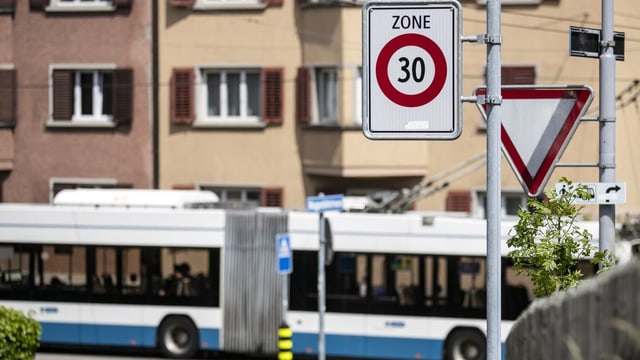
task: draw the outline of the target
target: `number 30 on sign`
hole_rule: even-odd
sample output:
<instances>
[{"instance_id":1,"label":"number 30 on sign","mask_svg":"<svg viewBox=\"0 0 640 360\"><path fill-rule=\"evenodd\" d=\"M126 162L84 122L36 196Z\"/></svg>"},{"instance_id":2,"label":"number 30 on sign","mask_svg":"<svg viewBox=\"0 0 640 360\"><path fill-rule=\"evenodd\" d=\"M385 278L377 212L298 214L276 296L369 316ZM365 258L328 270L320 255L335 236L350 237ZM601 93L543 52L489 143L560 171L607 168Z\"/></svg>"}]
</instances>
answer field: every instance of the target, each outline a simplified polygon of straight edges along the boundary
<instances>
[{"instance_id":1,"label":"number 30 on sign","mask_svg":"<svg viewBox=\"0 0 640 360\"><path fill-rule=\"evenodd\" d=\"M401 1L368 1L363 8L363 132L369 139L428 139L453 140L460 136L462 130L460 112L460 30L461 26L460 5L457 1Z\"/></svg>"}]
</instances>

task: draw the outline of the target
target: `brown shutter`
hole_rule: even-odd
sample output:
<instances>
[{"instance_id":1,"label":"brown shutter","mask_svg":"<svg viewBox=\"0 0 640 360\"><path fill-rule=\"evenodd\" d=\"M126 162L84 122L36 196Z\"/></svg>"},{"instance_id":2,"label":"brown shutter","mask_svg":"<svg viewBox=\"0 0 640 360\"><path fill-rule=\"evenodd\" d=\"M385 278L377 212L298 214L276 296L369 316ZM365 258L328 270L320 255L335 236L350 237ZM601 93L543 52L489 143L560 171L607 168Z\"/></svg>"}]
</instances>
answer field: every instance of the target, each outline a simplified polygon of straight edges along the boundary
<instances>
[{"instance_id":1,"label":"brown shutter","mask_svg":"<svg viewBox=\"0 0 640 360\"><path fill-rule=\"evenodd\" d=\"M15 125L16 119L16 73L14 69L9 69L5 70L0 70L0 124L6 124Z\"/></svg>"},{"instance_id":2,"label":"brown shutter","mask_svg":"<svg viewBox=\"0 0 640 360\"><path fill-rule=\"evenodd\" d=\"M15 0L0 0L0 11L3 12L9 12L13 13L15 10Z\"/></svg>"},{"instance_id":3,"label":"brown shutter","mask_svg":"<svg viewBox=\"0 0 640 360\"><path fill-rule=\"evenodd\" d=\"M133 110L133 69L116 69L113 73L113 112L114 122L121 124L130 124L132 120Z\"/></svg>"},{"instance_id":4,"label":"brown shutter","mask_svg":"<svg viewBox=\"0 0 640 360\"><path fill-rule=\"evenodd\" d=\"M42 10L46 7L49 6L50 0L29 0L30 2L30 8L33 10Z\"/></svg>"},{"instance_id":5,"label":"brown shutter","mask_svg":"<svg viewBox=\"0 0 640 360\"><path fill-rule=\"evenodd\" d=\"M261 206L268 207L283 207L283 188L263 188L261 192Z\"/></svg>"},{"instance_id":6,"label":"brown shutter","mask_svg":"<svg viewBox=\"0 0 640 360\"><path fill-rule=\"evenodd\" d=\"M113 5L117 7L118 8L127 8L131 7L132 3L133 0L112 0Z\"/></svg>"},{"instance_id":7,"label":"brown shutter","mask_svg":"<svg viewBox=\"0 0 640 360\"><path fill-rule=\"evenodd\" d=\"M194 78L195 76L192 68L177 68L173 70L171 86L171 123L178 124L191 124L195 118L194 105Z\"/></svg>"},{"instance_id":8,"label":"brown shutter","mask_svg":"<svg viewBox=\"0 0 640 360\"><path fill-rule=\"evenodd\" d=\"M53 70L53 112L52 116L54 121L71 121L73 114L73 71L69 70Z\"/></svg>"},{"instance_id":9,"label":"brown shutter","mask_svg":"<svg viewBox=\"0 0 640 360\"><path fill-rule=\"evenodd\" d=\"M298 69L296 81L296 117L298 122L306 124L310 123L311 119L310 109L311 107L311 92L310 69L308 68L302 67Z\"/></svg>"},{"instance_id":10,"label":"brown shutter","mask_svg":"<svg viewBox=\"0 0 640 360\"><path fill-rule=\"evenodd\" d=\"M193 184L176 184L172 186L173 191L174 190L195 190L196 188L197 187Z\"/></svg>"},{"instance_id":11,"label":"brown shutter","mask_svg":"<svg viewBox=\"0 0 640 360\"><path fill-rule=\"evenodd\" d=\"M279 6L283 5L283 0L263 0L264 4L268 6Z\"/></svg>"},{"instance_id":12,"label":"brown shutter","mask_svg":"<svg viewBox=\"0 0 640 360\"><path fill-rule=\"evenodd\" d=\"M501 75L502 85L531 85L535 84L536 77L535 68L534 66L527 65L523 66L502 66L501 71Z\"/></svg>"},{"instance_id":13,"label":"brown shutter","mask_svg":"<svg viewBox=\"0 0 640 360\"><path fill-rule=\"evenodd\" d=\"M446 211L466 212L469 213L471 212L471 204L472 200L471 196L471 192L467 190L455 190L448 192L446 200Z\"/></svg>"},{"instance_id":14,"label":"brown shutter","mask_svg":"<svg viewBox=\"0 0 640 360\"><path fill-rule=\"evenodd\" d=\"M173 6L180 7L191 7L195 4L195 0L170 0L170 4Z\"/></svg>"},{"instance_id":15,"label":"brown shutter","mask_svg":"<svg viewBox=\"0 0 640 360\"><path fill-rule=\"evenodd\" d=\"M267 68L262 70L262 91L263 97L262 112L263 122L270 124L282 124L283 120L282 112L283 110L283 68Z\"/></svg>"}]
</instances>

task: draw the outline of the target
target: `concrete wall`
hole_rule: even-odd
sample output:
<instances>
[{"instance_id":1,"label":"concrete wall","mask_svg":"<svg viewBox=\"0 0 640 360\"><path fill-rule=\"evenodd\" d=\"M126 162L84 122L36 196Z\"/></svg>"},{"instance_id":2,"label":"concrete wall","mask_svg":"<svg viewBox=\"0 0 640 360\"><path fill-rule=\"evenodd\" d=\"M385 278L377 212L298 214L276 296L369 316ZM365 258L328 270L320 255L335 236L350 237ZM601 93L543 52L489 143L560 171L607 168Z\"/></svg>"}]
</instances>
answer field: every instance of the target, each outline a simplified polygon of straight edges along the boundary
<instances>
[{"instance_id":1,"label":"concrete wall","mask_svg":"<svg viewBox=\"0 0 640 360\"><path fill-rule=\"evenodd\" d=\"M508 360L549 359L592 360L601 359L640 359L640 304L637 300L640 296L640 262L634 261L615 268L574 288L551 297L536 300L517 320L507 338L505 355Z\"/></svg>"}]
</instances>

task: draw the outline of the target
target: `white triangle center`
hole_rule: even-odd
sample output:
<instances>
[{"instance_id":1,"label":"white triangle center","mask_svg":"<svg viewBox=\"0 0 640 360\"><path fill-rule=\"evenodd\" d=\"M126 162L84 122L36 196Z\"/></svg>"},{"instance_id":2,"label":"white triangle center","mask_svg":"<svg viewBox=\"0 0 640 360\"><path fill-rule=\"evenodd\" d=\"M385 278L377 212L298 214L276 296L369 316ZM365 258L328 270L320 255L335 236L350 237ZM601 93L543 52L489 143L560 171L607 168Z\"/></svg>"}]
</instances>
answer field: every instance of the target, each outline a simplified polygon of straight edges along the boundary
<instances>
[{"instance_id":1,"label":"white triangle center","mask_svg":"<svg viewBox=\"0 0 640 360\"><path fill-rule=\"evenodd\" d=\"M575 103L576 99L505 99L502 106L503 112L502 125L507 133L531 175L535 176L540 168L542 163L549 152Z\"/></svg>"}]
</instances>

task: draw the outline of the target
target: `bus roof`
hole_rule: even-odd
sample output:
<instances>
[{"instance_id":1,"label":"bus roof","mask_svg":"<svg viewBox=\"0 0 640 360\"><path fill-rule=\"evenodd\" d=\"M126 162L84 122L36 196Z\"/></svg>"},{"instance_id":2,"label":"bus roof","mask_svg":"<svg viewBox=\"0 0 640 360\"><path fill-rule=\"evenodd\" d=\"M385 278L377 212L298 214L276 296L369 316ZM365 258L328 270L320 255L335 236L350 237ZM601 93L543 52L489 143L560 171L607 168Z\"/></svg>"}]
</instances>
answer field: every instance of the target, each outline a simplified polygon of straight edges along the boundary
<instances>
[{"instance_id":1,"label":"bus roof","mask_svg":"<svg viewBox=\"0 0 640 360\"><path fill-rule=\"evenodd\" d=\"M128 207L175 208L211 208L220 201L218 197L213 191L191 190L169 190L147 189L66 189L59 192L53 199L53 204L59 206Z\"/></svg>"}]
</instances>

